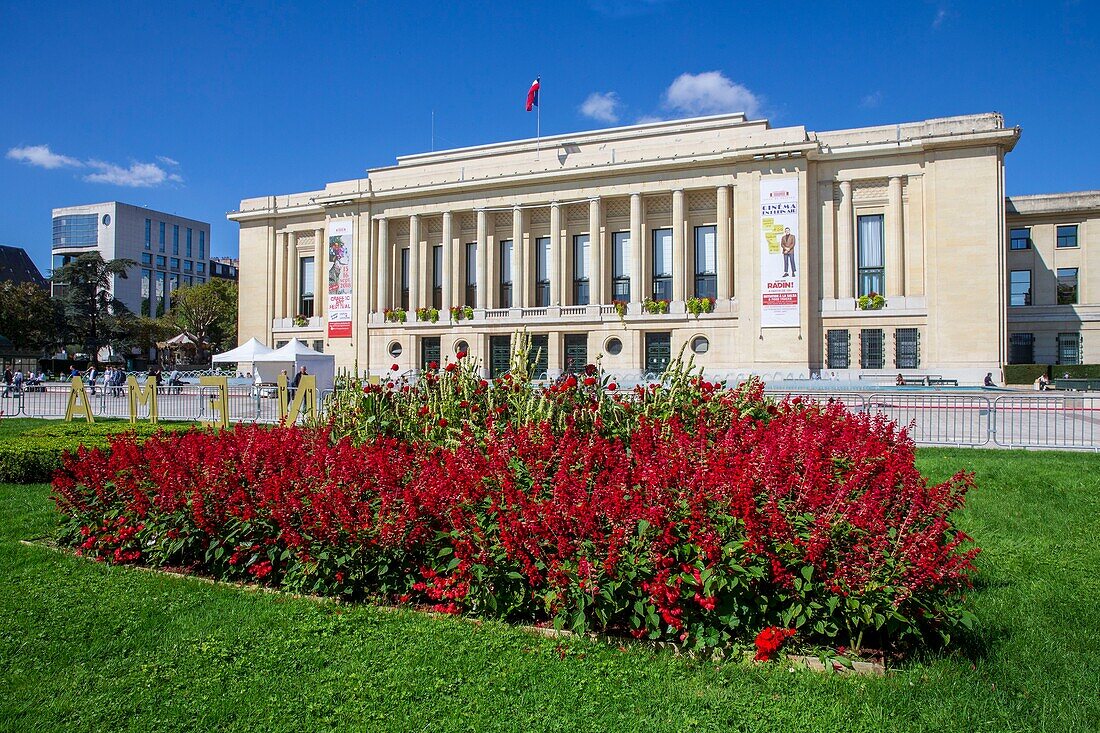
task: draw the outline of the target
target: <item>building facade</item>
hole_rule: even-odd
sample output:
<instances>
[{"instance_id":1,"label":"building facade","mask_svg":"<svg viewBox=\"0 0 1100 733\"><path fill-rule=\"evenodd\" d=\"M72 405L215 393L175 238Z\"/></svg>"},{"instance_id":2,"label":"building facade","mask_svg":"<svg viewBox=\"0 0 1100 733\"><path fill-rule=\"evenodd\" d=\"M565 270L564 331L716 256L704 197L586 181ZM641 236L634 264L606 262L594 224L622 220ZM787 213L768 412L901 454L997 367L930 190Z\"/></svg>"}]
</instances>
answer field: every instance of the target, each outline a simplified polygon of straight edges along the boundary
<instances>
[{"instance_id":1,"label":"building facade","mask_svg":"<svg viewBox=\"0 0 1100 733\"><path fill-rule=\"evenodd\" d=\"M137 264L128 271L127 278L113 277L111 293L134 313L149 316L163 315L170 308L173 291L183 286L204 283L209 277L210 227L208 223L118 202L96 204L53 209L53 266L56 270L82 253L98 251L105 260L124 258L133 259ZM63 286L54 284L55 296Z\"/></svg>"},{"instance_id":2,"label":"building facade","mask_svg":"<svg viewBox=\"0 0 1100 733\"><path fill-rule=\"evenodd\" d=\"M0 282L11 282L17 284L28 282L47 290L49 285L29 256L23 248L0 245Z\"/></svg>"},{"instance_id":3,"label":"building facade","mask_svg":"<svg viewBox=\"0 0 1100 733\"><path fill-rule=\"evenodd\" d=\"M211 278L216 278L234 281L238 281L239 271L239 260L235 258L219 257L210 259L209 266L209 274Z\"/></svg>"},{"instance_id":4,"label":"building facade","mask_svg":"<svg viewBox=\"0 0 1100 733\"><path fill-rule=\"evenodd\" d=\"M658 372L683 348L712 374L794 378L921 373L977 382L1008 359L1009 295L1004 161L1021 134L995 113L831 132L781 127L735 114L649 124L401 157L395 166L369 170L366 178L329 184L322 190L244 200L228 217L240 224L240 340L255 337L272 346L296 337L336 355L338 367L374 372L416 370L469 350L492 375L504 369L513 334L525 329L540 355L536 371L551 376L598 359L605 370L628 379Z\"/></svg>"},{"instance_id":5,"label":"building facade","mask_svg":"<svg viewBox=\"0 0 1100 733\"><path fill-rule=\"evenodd\" d=\"M1009 297L1007 323L1009 344L1008 363L1081 364L1100 364L1100 197L1100 191L1014 196L1007 200Z\"/></svg>"}]
</instances>

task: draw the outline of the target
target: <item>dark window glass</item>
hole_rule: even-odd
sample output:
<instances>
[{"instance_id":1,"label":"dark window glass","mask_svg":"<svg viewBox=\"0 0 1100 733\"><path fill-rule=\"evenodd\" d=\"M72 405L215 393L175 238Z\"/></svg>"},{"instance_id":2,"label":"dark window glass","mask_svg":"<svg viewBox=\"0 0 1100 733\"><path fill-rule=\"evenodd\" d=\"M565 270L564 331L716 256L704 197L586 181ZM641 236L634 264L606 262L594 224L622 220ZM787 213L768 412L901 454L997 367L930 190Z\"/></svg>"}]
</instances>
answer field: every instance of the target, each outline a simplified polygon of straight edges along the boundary
<instances>
[{"instance_id":1,"label":"dark window glass","mask_svg":"<svg viewBox=\"0 0 1100 733\"><path fill-rule=\"evenodd\" d=\"M53 220L53 247L95 247L98 243L98 234L99 218L97 214L79 214L56 217Z\"/></svg>"},{"instance_id":2,"label":"dark window glass","mask_svg":"<svg viewBox=\"0 0 1100 733\"><path fill-rule=\"evenodd\" d=\"M438 369L441 362L441 338L437 336L435 337L425 337L421 339L421 369L426 371L432 369L432 364L437 365L433 368Z\"/></svg>"},{"instance_id":3,"label":"dark window glass","mask_svg":"<svg viewBox=\"0 0 1100 733\"><path fill-rule=\"evenodd\" d=\"M165 222L158 222L159 226L158 239L158 252L165 253L166 231L166 226Z\"/></svg>"},{"instance_id":4,"label":"dark window glass","mask_svg":"<svg viewBox=\"0 0 1100 733\"><path fill-rule=\"evenodd\" d=\"M827 331L827 368L832 369L845 369L849 368L850 360L849 345L849 332L845 329L832 329Z\"/></svg>"},{"instance_id":5,"label":"dark window glass","mask_svg":"<svg viewBox=\"0 0 1100 733\"><path fill-rule=\"evenodd\" d=\"M671 359L671 335L668 331L658 333L645 333L645 372L657 375L663 374Z\"/></svg>"},{"instance_id":6,"label":"dark window glass","mask_svg":"<svg viewBox=\"0 0 1100 733\"><path fill-rule=\"evenodd\" d=\"M536 282L535 307L545 307L550 305L550 237L542 237L535 240L536 269Z\"/></svg>"},{"instance_id":7,"label":"dark window glass","mask_svg":"<svg viewBox=\"0 0 1100 733\"><path fill-rule=\"evenodd\" d=\"M564 337L564 363L563 370L567 373L578 373L583 371L588 362L587 355L587 346L588 338L587 334L566 334Z\"/></svg>"},{"instance_id":8,"label":"dark window glass","mask_svg":"<svg viewBox=\"0 0 1100 733\"><path fill-rule=\"evenodd\" d=\"M574 236L573 240L574 296L573 301L574 305L587 305L590 301L589 283L590 269L590 240L588 234Z\"/></svg>"},{"instance_id":9,"label":"dark window glass","mask_svg":"<svg viewBox=\"0 0 1100 733\"><path fill-rule=\"evenodd\" d=\"M401 286L400 307L407 311L409 308L409 256L410 250L404 247L401 251Z\"/></svg>"},{"instance_id":10,"label":"dark window glass","mask_svg":"<svg viewBox=\"0 0 1100 733\"><path fill-rule=\"evenodd\" d=\"M174 258L170 258L170 269L179 270L180 266L180 262L178 258L172 257Z\"/></svg>"},{"instance_id":11,"label":"dark window glass","mask_svg":"<svg viewBox=\"0 0 1100 733\"><path fill-rule=\"evenodd\" d=\"M476 271L476 243L467 243L465 247L465 305L471 307L476 307L476 302L477 276Z\"/></svg>"},{"instance_id":12,"label":"dark window glass","mask_svg":"<svg viewBox=\"0 0 1100 733\"><path fill-rule=\"evenodd\" d=\"M1078 303L1078 268L1057 268L1057 300L1058 304L1074 304Z\"/></svg>"},{"instance_id":13,"label":"dark window glass","mask_svg":"<svg viewBox=\"0 0 1100 733\"><path fill-rule=\"evenodd\" d=\"M185 251L186 257L192 257L192 241L193 230L189 226L186 230L186 238Z\"/></svg>"},{"instance_id":14,"label":"dark window glass","mask_svg":"<svg viewBox=\"0 0 1100 733\"><path fill-rule=\"evenodd\" d=\"M173 232L172 255L179 255L180 231L179 225L173 225Z\"/></svg>"},{"instance_id":15,"label":"dark window glass","mask_svg":"<svg viewBox=\"0 0 1100 733\"><path fill-rule=\"evenodd\" d=\"M716 257L717 253L716 238L716 226L709 226L695 227L695 297L716 299L716 276L717 270Z\"/></svg>"},{"instance_id":16,"label":"dark window glass","mask_svg":"<svg viewBox=\"0 0 1100 733\"><path fill-rule=\"evenodd\" d=\"M1070 248L1078 246L1078 229L1077 225L1063 225L1057 227L1056 237L1057 236L1056 244L1057 248Z\"/></svg>"},{"instance_id":17,"label":"dark window glass","mask_svg":"<svg viewBox=\"0 0 1100 733\"><path fill-rule=\"evenodd\" d=\"M1080 337L1079 333L1059 333L1057 339L1057 346L1058 364L1063 365L1076 365L1081 363L1080 358Z\"/></svg>"},{"instance_id":18,"label":"dark window glass","mask_svg":"<svg viewBox=\"0 0 1100 733\"><path fill-rule=\"evenodd\" d=\"M858 272L859 296L868 295L872 293L884 294L884 262L883 215L866 215L857 217L858 241Z\"/></svg>"},{"instance_id":19,"label":"dark window glass","mask_svg":"<svg viewBox=\"0 0 1100 733\"><path fill-rule=\"evenodd\" d=\"M919 332L917 328L900 328L895 331L895 343L896 367L903 369L917 369L920 363L919 354Z\"/></svg>"},{"instance_id":20,"label":"dark window glass","mask_svg":"<svg viewBox=\"0 0 1100 733\"><path fill-rule=\"evenodd\" d=\"M146 218L144 226L144 248L150 251L151 247L151 219Z\"/></svg>"},{"instance_id":21,"label":"dark window glass","mask_svg":"<svg viewBox=\"0 0 1100 733\"><path fill-rule=\"evenodd\" d=\"M444 274L443 271L443 245L435 245L433 248L433 280L432 303L433 307L437 309L442 308L442 286Z\"/></svg>"},{"instance_id":22,"label":"dark window glass","mask_svg":"<svg viewBox=\"0 0 1100 733\"><path fill-rule=\"evenodd\" d=\"M884 365L884 334L882 329L862 329L860 333L861 355L861 367L865 369L882 369Z\"/></svg>"},{"instance_id":23,"label":"dark window glass","mask_svg":"<svg viewBox=\"0 0 1100 733\"><path fill-rule=\"evenodd\" d=\"M313 317L315 310L315 258L311 257L304 257L299 260L299 293L298 314L308 318Z\"/></svg>"},{"instance_id":24,"label":"dark window glass","mask_svg":"<svg viewBox=\"0 0 1100 733\"><path fill-rule=\"evenodd\" d=\"M1010 250L1024 250L1029 249L1031 244L1029 228L1014 228L1010 230Z\"/></svg>"},{"instance_id":25,"label":"dark window glass","mask_svg":"<svg viewBox=\"0 0 1100 733\"><path fill-rule=\"evenodd\" d=\"M159 268L166 268L166 257L158 255L156 258L156 266Z\"/></svg>"},{"instance_id":26,"label":"dark window glass","mask_svg":"<svg viewBox=\"0 0 1100 733\"><path fill-rule=\"evenodd\" d=\"M512 274L513 252L513 240L502 240L500 243L499 256L500 300L498 308L510 308L512 305L512 293L513 279Z\"/></svg>"},{"instance_id":27,"label":"dark window glass","mask_svg":"<svg viewBox=\"0 0 1100 733\"><path fill-rule=\"evenodd\" d=\"M1015 270L1010 272L1010 306L1027 306L1032 304L1031 293L1031 270Z\"/></svg>"},{"instance_id":28,"label":"dark window glass","mask_svg":"<svg viewBox=\"0 0 1100 733\"><path fill-rule=\"evenodd\" d=\"M672 229L655 229L652 234L652 299L657 300L672 300L672 240Z\"/></svg>"},{"instance_id":29,"label":"dark window glass","mask_svg":"<svg viewBox=\"0 0 1100 733\"><path fill-rule=\"evenodd\" d=\"M1010 333L1009 358L1009 364L1034 364L1034 334L1030 333Z\"/></svg>"},{"instance_id":30,"label":"dark window glass","mask_svg":"<svg viewBox=\"0 0 1100 733\"><path fill-rule=\"evenodd\" d=\"M205 259L206 236L204 231L200 230L199 235L199 246L198 259Z\"/></svg>"},{"instance_id":31,"label":"dark window glass","mask_svg":"<svg viewBox=\"0 0 1100 733\"><path fill-rule=\"evenodd\" d=\"M612 286L613 290L612 301L630 302L630 275L632 264L632 252L629 232L614 232L612 236Z\"/></svg>"},{"instance_id":32,"label":"dark window glass","mask_svg":"<svg viewBox=\"0 0 1100 733\"><path fill-rule=\"evenodd\" d=\"M141 260L142 264L152 265L152 255L149 253L142 253Z\"/></svg>"},{"instance_id":33,"label":"dark window glass","mask_svg":"<svg viewBox=\"0 0 1100 733\"><path fill-rule=\"evenodd\" d=\"M490 336L490 358L489 362L490 372L490 378L495 379L501 377L509 371L511 354L511 337L507 335Z\"/></svg>"},{"instance_id":34,"label":"dark window glass","mask_svg":"<svg viewBox=\"0 0 1100 733\"><path fill-rule=\"evenodd\" d=\"M546 379L548 370L548 345L549 339L547 335L543 334L538 334L530 336L530 349L528 355L528 362L531 376L535 379Z\"/></svg>"}]
</instances>

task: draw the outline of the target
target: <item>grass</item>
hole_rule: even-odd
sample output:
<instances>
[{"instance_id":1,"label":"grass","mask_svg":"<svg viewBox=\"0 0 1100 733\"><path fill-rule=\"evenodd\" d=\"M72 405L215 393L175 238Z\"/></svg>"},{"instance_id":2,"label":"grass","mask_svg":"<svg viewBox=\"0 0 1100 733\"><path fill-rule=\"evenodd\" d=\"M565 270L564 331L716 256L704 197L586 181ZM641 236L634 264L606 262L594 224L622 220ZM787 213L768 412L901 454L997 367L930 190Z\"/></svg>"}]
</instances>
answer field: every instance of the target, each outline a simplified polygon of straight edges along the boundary
<instances>
[{"instance_id":1,"label":"grass","mask_svg":"<svg viewBox=\"0 0 1100 733\"><path fill-rule=\"evenodd\" d=\"M979 586L970 598L982 622L977 633L952 652L916 659L888 678L842 678L766 664L699 662L634 647L624 650L584 640L554 642L503 625L303 600L101 565L17 542L48 534L54 521L46 485L0 485L0 731L76 730L350 730L775 731L1100 731L1100 584L1097 580L1100 495L1096 455L931 449L919 452L919 468L936 481L963 467L976 472L978 485L958 523L982 545Z\"/></svg>"}]
</instances>

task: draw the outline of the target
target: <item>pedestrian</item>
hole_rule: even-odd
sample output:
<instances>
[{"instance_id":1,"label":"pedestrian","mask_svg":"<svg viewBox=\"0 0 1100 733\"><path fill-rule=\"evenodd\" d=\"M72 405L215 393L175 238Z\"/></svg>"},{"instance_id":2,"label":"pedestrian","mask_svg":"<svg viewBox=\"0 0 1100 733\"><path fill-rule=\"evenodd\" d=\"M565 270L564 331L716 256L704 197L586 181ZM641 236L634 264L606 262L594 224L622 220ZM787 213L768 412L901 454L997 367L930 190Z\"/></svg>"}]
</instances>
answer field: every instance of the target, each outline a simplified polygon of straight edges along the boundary
<instances>
[{"instance_id":1,"label":"pedestrian","mask_svg":"<svg viewBox=\"0 0 1100 733\"><path fill-rule=\"evenodd\" d=\"M992 376L991 372L985 376L983 384L986 387L991 387L996 386Z\"/></svg>"},{"instance_id":2,"label":"pedestrian","mask_svg":"<svg viewBox=\"0 0 1100 733\"><path fill-rule=\"evenodd\" d=\"M291 398L293 398L300 383L302 376L307 374L307 370L305 366L302 366L295 376L291 385L290 394Z\"/></svg>"},{"instance_id":3,"label":"pedestrian","mask_svg":"<svg viewBox=\"0 0 1100 733\"><path fill-rule=\"evenodd\" d=\"M17 395L21 394L23 390L24 380L24 373L20 370L15 370L13 377L13 385L14 393Z\"/></svg>"},{"instance_id":4,"label":"pedestrian","mask_svg":"<svg viewBox=\"0 0 1100 733\"><path fill-rule=\"evenodd\" d=\"M4 372L4 381L5 385L4 396L9 396L12 388L13 378L13 373L11 369L7 368Z\"/></svg>"},{"instance_id":5,"label":"pedestrian","mask_svg":"<svg viewBox=\"0 0 1100 733\"><path fill-rule=\"evenodd\" d=\"M91 395L96 395L96 381L98 377L98 372L94 363L93 363L84 374L88 377L88 381L91 388Z\"/></svg>"}]
</instances>

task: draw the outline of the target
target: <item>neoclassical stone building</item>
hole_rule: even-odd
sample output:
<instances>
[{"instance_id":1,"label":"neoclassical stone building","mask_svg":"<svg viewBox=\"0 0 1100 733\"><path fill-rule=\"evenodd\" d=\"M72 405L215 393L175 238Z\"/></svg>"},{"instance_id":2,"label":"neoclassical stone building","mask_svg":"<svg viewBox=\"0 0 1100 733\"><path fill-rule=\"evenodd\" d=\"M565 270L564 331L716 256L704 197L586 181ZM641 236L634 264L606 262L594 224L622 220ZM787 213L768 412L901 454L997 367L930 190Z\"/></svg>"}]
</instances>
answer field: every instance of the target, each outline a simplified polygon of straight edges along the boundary
<instances>
[{"instance_id":1,"label":"neoclassical stone building","mask_svg":"<svg viewBox=\"0 0 1100 733\"><path fill-rule=\"evenodd\" d=\"M768 376L936 374L975 383L1009 358L1009 324L1023 323L1009 307L1009 245L1003 163L1021 135L995 113L850 130L815 132L733 114L640 125L400 157L395 166L370 170L363 179L330 183L322 190L244 200L229 218L240 223L240 337L275 345L295 337L336 356L338 366L363 371L416 370L466 349L495 374L506 367L511 337L524 328L541 354L537 370L551 376L599 358L605 370L630 378L657 371L685 345L709 372L734 376L751 372ZM1020 197L1013 217L1035 216ZM1056 202L1042 211L1052 222L1060 216ZM466 307L462 320L451 319L451 307Z\"/></svg>"}]
</instances>

